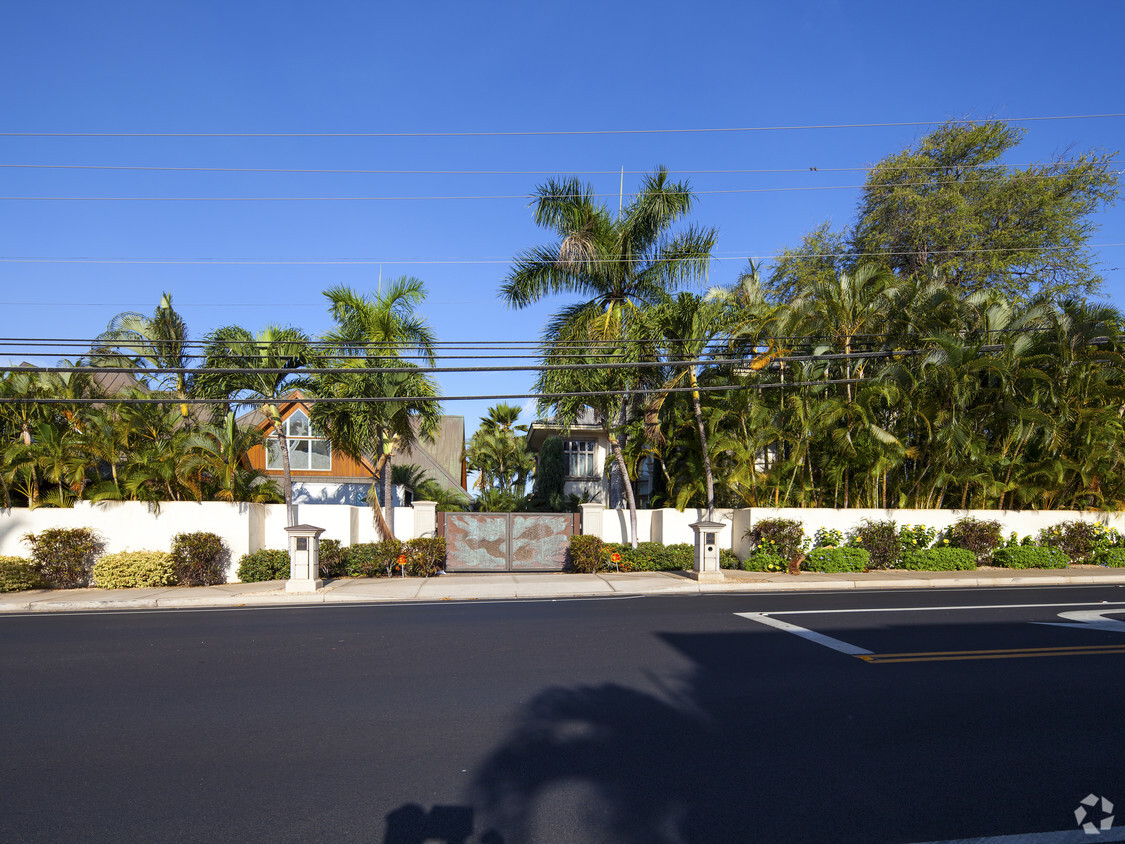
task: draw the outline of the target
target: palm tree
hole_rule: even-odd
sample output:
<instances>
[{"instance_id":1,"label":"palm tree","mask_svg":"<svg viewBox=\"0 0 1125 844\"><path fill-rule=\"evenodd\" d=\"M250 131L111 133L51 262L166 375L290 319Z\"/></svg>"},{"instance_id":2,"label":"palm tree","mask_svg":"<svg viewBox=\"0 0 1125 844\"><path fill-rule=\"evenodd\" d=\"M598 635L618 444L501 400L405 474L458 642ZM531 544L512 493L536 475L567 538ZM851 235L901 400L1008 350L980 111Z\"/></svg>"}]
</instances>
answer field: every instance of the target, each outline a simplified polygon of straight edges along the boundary
<instances>
[{"instance_id":1,"label":"palm tree","mask_svg":"<svg viewBox=\"0 0 1125 844\"><path fill-rule=\"evenodd\" d=\"M237 373L205 372L197 377L195 387L200 394L212 397L225 397L235 404L245 401L260 403L260 408L277 437L282 460L282 489L287 511L287 525L296 525L296 509L293 504L292 482L289 449L279 404L293 388L296 370L308 362L310 338L298 329L270 325L254 335L241 326L231 325L214 330L207 337L205 370L239 369Z\"/></svg>"},{"instance_id":2,"label":"palm tree","mask_svg":"<svg viewBox=\"0 0 1125 844\"><path fill-rule=\"evenodd\" d=\"M431 366L436 362L434 333L414 309L426 298L422 281L405 276L391 282L387 290L369 297L345 287L335 287L325 292L336 327L324 337L332 355L342 360L331 373L317 376L312 383L314 401L310 415L313 426L329 440L333 448L361 463L374 458L373 475L383 482L383 512L378 508L378 498L371 496L376 520L383 538L393 538L392 462L394 453L409 450L421 438L432 442L441 421L437 383L404 358L408 355L418 356ZM315 402L316 397L334 398L335 402ZM397 372L373 371L387 368L406 370Z\"/></svg>"},{"instance_id":3,"label":"palm tree","mask_svg":"<svg viewBox=\"0 0 1125 844\"><path fill-rule=\"evenodd\" d=\"M579 302L564 307L550 319L543 335L543 357L553 362L583 362L626 353L639 310L687 281L705 278L716 231L690 226L678 235L671 232L672 226L690 212L694 200L687 183L669 181L667 168L660 167L644 178L640 191L615 215L595 198L593 187L574 178L547 181L536 189L535 221L556 233L558 241L520 253L500 292L509 307L524 308L550 295L578 295ZM622 482L630 513L631 543L636 546L636 504L618 433L625 425L630 403L628 395L638 384L625 370L606 370L598 376L587 370L582 380L626 393L598 407ZM561 423L572 423L585 404L595 406L595 402L546 402L546 407L556 406ZM545 372L537 386L540 392L556 391L567 379ZM595 351L593 356L575 354L573 344Z\"/></svg>"},{"instance_id":4,"label":"palm tree","mask_svg":"<svg viewBox=\"0 0 1125 844\"><path fill-rule=\"evenodd\" d=\"M515 425L521 412L520 407L504 404L500 404L489 409L488 416L481 419L481 425L470 440L465 454L469 470L478 472L477 487L483 492L494 484L501 493L517 498L522 496L526 481L534 470L535 460L528 448L525 437L516 435L516 431L526 431L526 426Z\"/></svg>"},{"instance_id":5,"label":"palm tree","mask_svg":"<svg viewBox=\"0 0 1125 844\"><path fill-rule=\"evenodd\" d=\"M96 338L86 361L90 366L132 368L146 366L159 371L152 374L157 388L172 393L181 400L180 411L182 417L188 417L188 405L182 401L190 395L190 380L185 371L188 366L188 329L182 317L173 309L171 293L164 292L152 318L136 312L123 312L113 318L104 332Z\"/></svg>"}]
</instances>

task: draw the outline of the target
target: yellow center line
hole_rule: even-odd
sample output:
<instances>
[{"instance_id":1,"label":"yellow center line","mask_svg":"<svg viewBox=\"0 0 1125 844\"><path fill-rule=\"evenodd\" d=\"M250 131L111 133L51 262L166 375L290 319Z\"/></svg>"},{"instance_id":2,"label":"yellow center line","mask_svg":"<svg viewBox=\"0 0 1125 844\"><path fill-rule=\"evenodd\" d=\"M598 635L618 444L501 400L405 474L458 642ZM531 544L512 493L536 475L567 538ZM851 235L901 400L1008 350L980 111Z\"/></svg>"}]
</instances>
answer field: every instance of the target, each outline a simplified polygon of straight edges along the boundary
<instances>
[{"instance_id":1,"label":"yellow center line","mask_svg":"<svg viewBox=\"0 0 1125 844\"><path fill-rule=\"evenodd\" d=\"M870 663L884 663L969 660L1025 658L1040 657L1108 654L1125 653L1125 645L1093 645L1085 646L1050 647L1011 649L881 654L858 655L858 658Z\"/></svg>"}]
</instances>

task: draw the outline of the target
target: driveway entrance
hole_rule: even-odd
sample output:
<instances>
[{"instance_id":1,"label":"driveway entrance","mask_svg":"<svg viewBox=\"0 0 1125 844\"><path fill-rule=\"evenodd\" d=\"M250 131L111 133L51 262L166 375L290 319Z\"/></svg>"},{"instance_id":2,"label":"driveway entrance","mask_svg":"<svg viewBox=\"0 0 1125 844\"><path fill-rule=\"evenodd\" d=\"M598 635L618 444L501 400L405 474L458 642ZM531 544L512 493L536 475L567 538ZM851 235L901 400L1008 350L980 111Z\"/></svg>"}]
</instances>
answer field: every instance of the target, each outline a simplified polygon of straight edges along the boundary
<instances>
[{"instance_id":1,"label":"driveway entrance","mask_svg":"<svg viewBox=\"0 0 1125 844\"><path fill-rule=\"evenodd\" d=\"M512 572L561 571L564 567L570 537L578 532L580 516L575 514L501 513L470 513L450 512L438 514L438 534L445 536L447 547L446 570L452 572Z\"/></svg>"}]
</instances>

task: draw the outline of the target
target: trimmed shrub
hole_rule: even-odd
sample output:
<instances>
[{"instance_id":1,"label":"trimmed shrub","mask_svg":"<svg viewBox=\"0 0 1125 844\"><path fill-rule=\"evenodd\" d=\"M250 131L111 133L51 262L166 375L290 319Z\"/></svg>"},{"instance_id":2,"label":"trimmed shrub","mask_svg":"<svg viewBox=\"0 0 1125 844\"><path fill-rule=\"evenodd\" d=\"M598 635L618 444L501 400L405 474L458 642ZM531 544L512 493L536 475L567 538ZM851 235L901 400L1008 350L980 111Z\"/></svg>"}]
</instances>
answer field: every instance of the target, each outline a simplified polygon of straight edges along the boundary
<instances>
[{"instance_id":1,"label":"trimmed shrub","mask_svg":"<svg viewBox=\"0 0 1125 844\"><path fill-rule=\"evenodd\" d=\"M90 581L93 566L96 559L104 549L104 542L99 533L91 528L56 528L44 530L38 534L28 533L23 537L30 547L32 564L42 579L51 586L58 588L74 588L86 586Z\"/></svg>"},{"instance_id":2,"label":"trimmed shrub","mask_svg":"<svg viewBox=\"0 0 1125 844\"><path fill-rule=\"evenodd\" d=\"M168 586L176 584L175 571L170 554L162 551L143 550L112 553L102 557L94 564L92 572L94 585L104 589Z\"/></svg>"},{"instance_id":3,"label":"trimmed shrub","mask_svg":"<svg viewBox=\"0 0 1125 844\"><path fill-rule=\"evenodd\" d=\"M927 570L932 571L955 570L972 570L976 568L975 555L966 549L940 547L942 548L925 548L905 553L900 568L911 570Z\"/></svg>"},{"instance_id":4,"label":"trimmed shrub","mask_svg":"<svg viewBox=\"0 0 1125 844\"><path fill-rule=\"evenodd\" d=\"M1001 540L1001 528L999 522L990 520L982 520L971 517L965 517L958 521L949 530L951 547L962 548L973 552L978 566L989 565L995 549L999 547Z\"/></svg>"},{"instance_id":5,"label":"trimmed shrub","mask_svg":"<svg viewBox=\"0 0 1125 844\"><path fill-rule=\"evenodd\" d=\"M692 545L684 543L665 546L661 543L649 542L639 542L636 550L626 543L604 543L604 552L608 561L610 555L617 552L621 557L619 565L622 571L671 571L690 570L693 565L694 551Z\"/></svg>"},{"instance_id":6,"label":"trimmed shrub","mask_svg":"<svg viewBox=\"0 0 1125 844\"><path fill-rule=\"evenodd\" d=\"M754 550L777 555L788 561L799 556L805 541L802 522L798 520L782 519L763 519L745 532L745 536L754 544Z\"/></svg>"},{"instance_id":7,"label":"trimmed shrub","mask_svg":"<svg viewBox=\"0 0 1125 844\"><path fill-rule=\"evenodd\" d=\"M877 521L865 520L852 531L851 545L864 549L869 555L868 568L886 569L893 568L902 560L902 550L895 521Z\"/></svg>"},{"instance_id":8,"label":"trimmed shrub","mask_svg":"<svg viewBox=\"0 0 1125 844\"><path fill-rule=\"evenodd\" d=\"M869 568L870 560L870 554L866 549L858 547L826 547L814 549L807 554L803 563L803 568L808 571L830 573L863 572Z\"/></svg>"},{"instance_id":9,"label":"trimmed shrub","mask_svg":"<svg viewBox=\"0 0 1125 844\"><path fill-rule=\"evenodd\" d=\"M35 567L31 561L23 558L11 556L0 556L0 592L14 592L39 588L44 584Z\"/></svg>"},{"instance_id":10,"label":"trimmed shrub","mask_svg":"<svg viewBox=\"0 0 1125 844\"><path fill-rule=\"evenodd\" d=\"M783 572L788 569L788 562L776 554L765 551L754 551L742 563L742 568L747 571Z\"/></svg>"},{"instance_id":11,"label":"trimmed shrub","mask_svg":"<svg viewBox=\"0 0 1125 844\"><path fill-rule=\"evenodd\" d=\"M230 554L222 539L217 534L207 532L178 533L173 539L171 551L177 582L186 586L200 586L226 583L225 570L229 561Z\"/></svg>"},{"instance_id":12,"label":"trimmed shrub","mask_svg":"<svg viewBox=\"0 0 1125 844\"><path fill-rule=\"evenodd\" d=\"M608 561L609 553L601 537L586 535L571 536L567 554L567 570L576 573L595 573L606 568Z\"/></svg>"},{"instance_id":13,"label":"trimmed shrub","mask_svg":"<svg viewBox=\"0 0 1125 844\"><path fill-rule=\"evenodd\" d=\"M1093 562L1100 565L1111 567L1125 567L1125 548L1115 547L1099 549L1094 555Z\"/></svg>"},{"instance_id":14,"label":"trimmed shrub","mask_svg":"<svg viewBox=\"0 0 1125 844\"><path fill-rule=\"evenodd\" d=\"M429 577L435 575L444 568L446 556L446 541L444 537L424 537L410 540L404 543L404 552L408 560L407 574L411 576Z\"/></svg>"},{"instance_id":15,"label":"trimmed shrub","mask_svg":"<svg viewBox=\"0 0 1125 844\"><path fill-rule=\"evenodd\" d=\"M290 558L288 550L274 549L262 549L242 556L239 562L237 573L239 580L246 583L286 579L290 576Z\"/></svg>"},{"instance_id":16,"label":"trimmed shrub","mask_svg":"<svg viewBox=\"0 0 1125 844\"><path fill-rule=\"evenodd\" d=\"M1060 550L1074 563L1088 562L1095 550L1100 536L1105 529L1100 523L1071 520L1040 530L1038 537L1039 544Z\"/></svg>"},{"instance_id":17,"label":"trimmed shrub","mask_svg":"<svg viewBox=\"0 0 1125 844\"><path fill-rule=\"evenodd\" d=\"M741 568L741 563L733 549L720 549L720 559L719 561L721 569L737 569Z\"/></svg>"},{"instance_id":18,"label":"trimmed shrub","mask_svg":"<svg viewBox=\"0 0 1125 844\"><path fill-rule=\"evenodd\" d=\"M346 553L347 549L342 546L339 541L331 539L321 539L319 547L319 568L320 576L326 578L336 578L346 576Z\"/></svg>"},{"instance_id":19,"label":"trimmed shrub","mask_svg":"<svg viewBox=\"0 0 1125 844\"><path fill-rule=\"evenodd\" d=\"M403 552L403 543L397 540L386 540L373 543L363 543L351 546L345 551L345 567L347 575L353 577L376 577L387 576L397 563L397 559Z\"/></svg>"},{"instance_id":20,"label":"trimmed shrub","mask_svg":"<svg viewBox=\"0 0 1125 844\"><path fill-rule=\"evenodd\" d=\"M1065 553L1058 549L1021 545L997 549L992 555L992 565L1001 567L1017 569L1036 568L1065 568L1068 564L1068 559Z\"/></svg>"}]
</instances>

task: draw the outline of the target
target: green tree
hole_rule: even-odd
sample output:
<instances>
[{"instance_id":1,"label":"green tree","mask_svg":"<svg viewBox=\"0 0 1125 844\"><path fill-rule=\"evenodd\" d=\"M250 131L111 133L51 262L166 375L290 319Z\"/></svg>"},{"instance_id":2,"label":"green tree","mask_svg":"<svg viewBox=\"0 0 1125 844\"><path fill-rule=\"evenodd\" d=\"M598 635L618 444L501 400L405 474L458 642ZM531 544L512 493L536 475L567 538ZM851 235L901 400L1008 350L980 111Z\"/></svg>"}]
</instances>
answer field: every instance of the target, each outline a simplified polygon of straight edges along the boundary
<instances>
[{"instance_id":1,"label":"green tree","mask_svg":"<svg viewBox=\"0 0 1125 844\"><path fill-rule=\"evenodd\" d=\"M420 439L432 441L440 425L439 389L433 379L404 358L408 355L420 357L431 366L436 362L434 333L414 309L426 298L422 281L405 276L391 282L386 291L367 296L342 286L325 291L336 327L323 338L338 363L331 373L319 375L312 381L314 400L310 415L313 426L329 440L333 448L359 462L373 461L373 479L383 480L383 511L379 509L377 496L371 496L376 520L383 538L393 538L392 455L409 449ZM321 397L339 400L331 402L315 402ZM382 401L361 401L370 397L379 397Z\"/></svg>"},{"instance_id":2,"label":"green tree","mask_svg":"<svg viewBox=\"0 0 1125 844\"><path fill-rule=\"evenodd\" d=\"M645 177L638 193L615 215L595 198L593 187L574 178L548 181L538 187L534 196L535 222L557 234L556 242L520 253L500 292L509 307L522 308L551 295L576 295L580 300L559 310L550 320L543 335L543 358L550 363L591 363L613 356L627 361L639 311L687 281L705 279L716 231L692 226L677 234L671 228L691 211L694 198L687 183L669 181L667 169L662 167ZM623 393L603 401L546 401L544 409L554 406L563 425L572 424L585 404L595 408L605 428L630 511L631 542L636 544L636 504L618 433L624 429L631 403L629 394L637 387L637 378L625 370L586 370L580 382L571 372L544 372L536 384L539 392L569 392L580 383ZM593 350L593 354L573 354L577 348Z\"/></svg>"},{"instance_id":3,"label":"green tree","mask_svg":"<svg viewBox=\"0 0 1125 844\"><path fill-rule=\"evenodd\" d=\"M515 406L500 404L489 409L488 416L481 419L481 424L470 440L466 452L467 468L478 473L477 486L482 492L493 487L504 495L517 499L522 498L526 482L534 469L534 458L527 447L526 438L516 432L526 430L526 426L516 426L521 409Z\"/></svg>"},{"instance_id":4,"label":"green tree","mask_svg":"<svg viewBox=\"0 0 1125 844\"><path fill-rule=\"evenodd\" d=\"M296 525L296 509L293 504L292 481L289 450L280 405L296 384L299 369L308 362L310 338L298 329L271 325L254 334L241 326L228 325L207 334L205 371L196 378L195 388L197 393L211 397L225 397L235 404L248 401L257 404L277 437L282 459L282 491L287 510L287 525ZM225 374L224 369L240 371Z\"/></svg>"},{"instance_id":5,"label":"green tree","mask_svg":"<svg viewBox=\"0 0 1125 844\"><path fill-rule=\"evenodd\" d=\"M884 159L869 172L863 191L851 247L858 260L883 263L903 278L934 275L963 293L990 290L1025 299L1037 293L1068 295L1095 292L1101 283L1086 245L1095 227L1090 215L1116 200L1120 188L1110 153L1088 152L1044 164L1019 167L1002 164L1002 158L1019 143L1025 131L1000 121L964 125L953 121L932 132L913 147Z\"/></svg>"}]
</instances>

